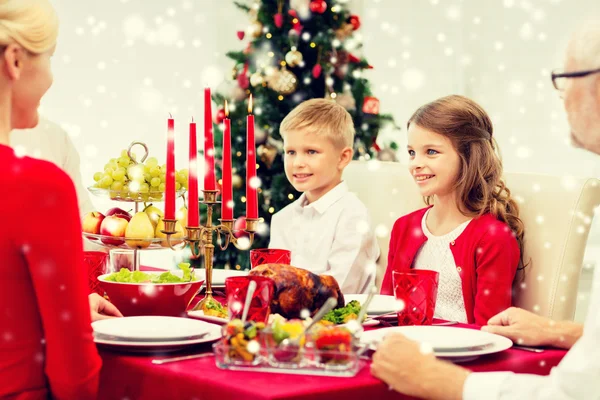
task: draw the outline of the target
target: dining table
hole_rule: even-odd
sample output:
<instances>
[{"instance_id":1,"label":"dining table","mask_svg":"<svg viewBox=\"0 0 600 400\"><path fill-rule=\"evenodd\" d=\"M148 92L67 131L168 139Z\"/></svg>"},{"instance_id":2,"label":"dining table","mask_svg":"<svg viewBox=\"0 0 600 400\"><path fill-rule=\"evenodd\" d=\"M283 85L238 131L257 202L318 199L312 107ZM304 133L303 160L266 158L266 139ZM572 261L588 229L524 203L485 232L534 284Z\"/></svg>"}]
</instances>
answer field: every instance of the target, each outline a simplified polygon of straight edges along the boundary
<instances>
[{"instance_id":1,"label":"dining table","mask_svg":"<svg viewBox=\"0 0 600 400\"><path fill-rule=\"evenodd\" d=\"M294 399L328 400L364 398L391 399L409 399L409 397L388 389L387 385L370 374L370 361L367 356L361 362L359 373L352 377L338 377L303 375L280 373L270 373L259 371L240 371L226 370L218 368L213 355L160 365L154 364L151 360L184 355L212 353L212 344L201 344L176 353L164 354L140 354L115 351L108 348L98 347L104 364L101 371L99 399L125 399L129 400L144 399L178 399L193 400L216 399L256 399L261 400ZM474 360L460 363L464 367L474 372L497 371L546 375L557 365L567 352L563 350L547 348L542 352L533 352L513 347L502 352L480 356ZM474 325L456 324L452 326L479 329Z\"/></svg>"}]
</instances>

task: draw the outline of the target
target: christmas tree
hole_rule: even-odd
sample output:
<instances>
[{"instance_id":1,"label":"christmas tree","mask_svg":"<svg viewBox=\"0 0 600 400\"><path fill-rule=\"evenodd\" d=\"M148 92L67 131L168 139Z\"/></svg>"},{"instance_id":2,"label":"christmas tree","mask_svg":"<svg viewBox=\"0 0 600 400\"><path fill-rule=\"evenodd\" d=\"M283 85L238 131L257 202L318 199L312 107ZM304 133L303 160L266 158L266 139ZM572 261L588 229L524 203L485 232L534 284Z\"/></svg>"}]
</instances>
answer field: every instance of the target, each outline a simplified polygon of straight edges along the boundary
<instances>
[{"instance_id":1,"label":"christmas tree","mask_svg":"<svg viewBox=\"0 0 600 400\"><path fill-rule=\"evenodd\" d=\"M225 113L222 105L227 101L232 124L233 184L234 189L235 215L243 215L245 208L245 135L248 97L252 93L255 119L255 136L257 148L257 172L261 182L259 193L259 216L265 219L264 229L254 237L253 248L268 247L271 216L298 198L298 194L286 179L283 161L283 144L279 131L279 123L298 103L311 98L328 98L341 104L352 115L356 130L354 147L356 159L369 159L375 157L386 160L394 159L395 143L388 144L388 148L381 149L376 140L380 129L387 124L394 124L392 116L379 114L379 101L371 92L368 80L363 77L363 71L372 68L366 60L352 53L360 49L360 45L353 35L360 27L360 18L345 8L344 1L322 0L257 0L250 3L236 2L237 7L248 13L250 20L249 30L237 32L238 39L248 41L244 49L227 53L234 63L231 79L224 82L213 96L213 101L220 105L215 117L215 150L217 159L221 159L222 123ZM249 267L248 252L231 248L226 251L215 251L216 265L227 265L231 268L242 269ZM243 218L236 221L236 229L243 229Z\"/></svg>"}]
</instances>

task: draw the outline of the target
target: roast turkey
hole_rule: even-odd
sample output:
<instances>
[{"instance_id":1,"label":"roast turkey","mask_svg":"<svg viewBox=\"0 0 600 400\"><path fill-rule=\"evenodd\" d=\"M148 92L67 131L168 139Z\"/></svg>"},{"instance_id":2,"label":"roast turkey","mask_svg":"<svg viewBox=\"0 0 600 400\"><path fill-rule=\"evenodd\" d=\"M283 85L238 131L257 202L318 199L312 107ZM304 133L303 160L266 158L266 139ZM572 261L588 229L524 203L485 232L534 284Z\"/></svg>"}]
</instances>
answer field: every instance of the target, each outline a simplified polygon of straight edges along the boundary
<instances>
[{"instance_id":1,"label":"roast turkey","mask_svg":"<svg viewBox=\"0 0 600 400\"><path fill-rule=\"evenodd\" d=\"M308 309L312 316L322 306L329 297L333 297L337 299L337 308L345 305L344 297L337 282L332 276L326 275L317 275L309 271L288 265L284 264L263 264L252 269L248 275L265 276L273 279L275 283L275 289L271 306L271 313L276 313L280 314L286 318L299 318L300 314L303 309Z\"/></svg>"}]
</instances>

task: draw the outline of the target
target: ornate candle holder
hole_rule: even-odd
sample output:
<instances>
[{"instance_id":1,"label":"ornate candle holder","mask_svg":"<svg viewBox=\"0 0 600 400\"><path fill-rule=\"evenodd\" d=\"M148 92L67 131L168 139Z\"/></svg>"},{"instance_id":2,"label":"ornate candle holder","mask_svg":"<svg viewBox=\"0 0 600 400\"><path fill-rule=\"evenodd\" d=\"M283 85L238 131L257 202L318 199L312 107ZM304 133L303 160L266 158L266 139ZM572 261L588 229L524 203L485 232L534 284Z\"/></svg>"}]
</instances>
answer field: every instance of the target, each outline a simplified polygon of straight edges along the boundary
<instances>
[{"instance_id":1,"label":"ornate candle holder","mask_svg":"<svg viewBox=\"0 0 600 400\"><path fill-rule=\"evenodd\" d=\"M216 233L219 239L221 251L227 249L230 243L240 250L246 250L246 248L241 248L238 243L238 239L234 234L234 219L227 220L219 219L220 224L214 226L212 219L213 207L221 203L217 198L218 191L214 190L202 190L204 199L199 203L207 205L207 219L205 224L198 227L186 227L187 233L183 244L171 244L171 235L176 234L175 225L177 220L170 220L164 219L165 228L162 232L166 235L169 247L174 250L185 247L186 243L189 243L193 258L197 258L204 254L205 267L206 273L205 280L206 288L205 297L195 306L193 310L200 310L208 302L213 301L212 290L212 275L214 248L213 239L213 234ZM254 235L262 218L250 219L247 218L245 232L249 233L249 245L253 243ZM182 240L177 238L172 240L177 241ZM221 234L225 236L221 241Z\"/></svg>"}]
</instances>

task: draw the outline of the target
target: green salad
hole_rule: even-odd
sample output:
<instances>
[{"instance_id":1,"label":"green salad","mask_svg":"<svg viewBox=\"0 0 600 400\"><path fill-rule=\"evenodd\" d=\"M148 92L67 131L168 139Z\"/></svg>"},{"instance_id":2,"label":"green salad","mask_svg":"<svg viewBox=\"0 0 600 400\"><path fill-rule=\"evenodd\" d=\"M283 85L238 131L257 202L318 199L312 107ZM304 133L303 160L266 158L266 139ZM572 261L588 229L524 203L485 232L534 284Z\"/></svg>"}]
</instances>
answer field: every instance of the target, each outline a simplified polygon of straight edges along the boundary
<instances>
[{"instance_id":1,"label":"green salad","mask_svg":"<svg viewBox=\"0 0 600 400\"><path fill-rule=\"evenodd\" d=\"M354 300L349 302L346 306L332 310L326 314L323 318L324 321L328 321L337 324L343 324L349 322L350 320L357 319L361 308L360 301Z\"/></svg>"},{"instance_id":2,"label":"green salad","mask_svg":"<svg viewBox=\"0 0 600 400\"><path fill-rule=\"evenodd\" d=\"M193 269L191 269L189 263L180 263L179 268L184 272L182 277L172 274L169 270L158 275L154 274L150 274L140 271L131 271L125 268L121 268L119 272L113 273L106 277L106 281L125 283L180 283L197 281Z\"/></svg>"}]
</instances>

